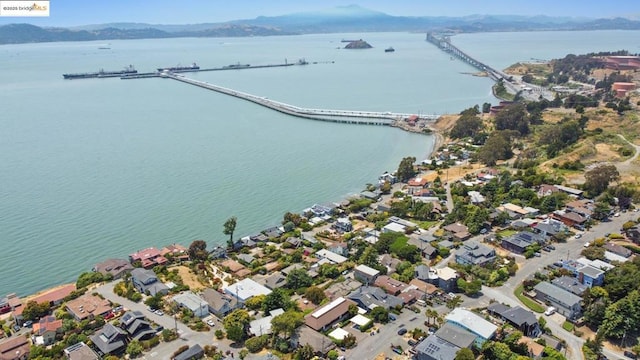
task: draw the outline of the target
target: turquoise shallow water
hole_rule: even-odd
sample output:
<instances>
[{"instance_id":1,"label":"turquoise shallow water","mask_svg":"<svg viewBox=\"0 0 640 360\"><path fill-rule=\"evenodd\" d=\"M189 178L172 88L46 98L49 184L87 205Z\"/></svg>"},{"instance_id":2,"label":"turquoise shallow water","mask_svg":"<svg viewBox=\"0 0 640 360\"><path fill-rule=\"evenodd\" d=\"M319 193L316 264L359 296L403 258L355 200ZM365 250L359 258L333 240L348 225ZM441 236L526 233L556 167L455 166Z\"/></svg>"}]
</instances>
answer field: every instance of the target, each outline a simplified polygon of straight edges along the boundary
<instances>
[{"instance_id":1,"label":"turquoise shallow water","mask_svg":"<svg viewBox=\"0 0 640 360\"><path fill-rule=\"evenodd\" d=\"M141 248L204 239L211 245L225 242L221 224L231 215L238 216L238 237L279 223L284 211L298 211L317 202L336 201L359 191L384 171L393 170L404 155L423 159L432 149L432 138L385 127L334 124L293 118L243 101L164 79L123 81L116 79L62 80L61 73L119 69L131 63L141 72L196 61L203 67L218 67L235 63L264 64L296 61L303 57L315 65L191 74L195 78L304 107L421 113L450 113L484 102L495 102L490 93L490 80L462 74L474 71L424 41L424 34L372 33L229 39L168 39L107 42L111 50L99 50L106 42L29 44L0 47L0 93L2 97L0 123L0 240L2 244L0 294L15 292L24 295L61 282L73 281L78 273L107 257L122 257ZM573 33L521 33L464 35L453 38L457 45L496 67L531 58L561 57L569 48L580 52L598 42L608 50L637 45L638 32L601 32L585 34ZM340 38L365 38L375 49L360 51L342 50ZM529 51L513 52L525 38ZM383 51L388 45L397 49L392 54Z\"/></svg>"}]
</instances>

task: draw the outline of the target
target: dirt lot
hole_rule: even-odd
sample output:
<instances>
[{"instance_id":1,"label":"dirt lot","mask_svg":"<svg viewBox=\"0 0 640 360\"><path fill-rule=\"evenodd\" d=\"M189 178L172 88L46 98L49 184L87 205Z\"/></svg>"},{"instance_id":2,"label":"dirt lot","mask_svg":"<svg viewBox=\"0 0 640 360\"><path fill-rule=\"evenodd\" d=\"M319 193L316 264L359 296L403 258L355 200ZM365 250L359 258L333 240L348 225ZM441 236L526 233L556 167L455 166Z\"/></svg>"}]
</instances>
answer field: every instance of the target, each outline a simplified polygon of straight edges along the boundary
<instances>
[{"instance_id":1,"label":"dirt lot","mask_svg":"<svg viewBox=\"0 0 640 360\"><path fill-rule=\"evenodd\" d=\"M183 280L184 284L188 286L193 291L204 288L204 285L199 282L196 276L192 273L188 267L184 266L179 266L172 269L177 269L180 276Z\"/></svg>"}]
</instances>

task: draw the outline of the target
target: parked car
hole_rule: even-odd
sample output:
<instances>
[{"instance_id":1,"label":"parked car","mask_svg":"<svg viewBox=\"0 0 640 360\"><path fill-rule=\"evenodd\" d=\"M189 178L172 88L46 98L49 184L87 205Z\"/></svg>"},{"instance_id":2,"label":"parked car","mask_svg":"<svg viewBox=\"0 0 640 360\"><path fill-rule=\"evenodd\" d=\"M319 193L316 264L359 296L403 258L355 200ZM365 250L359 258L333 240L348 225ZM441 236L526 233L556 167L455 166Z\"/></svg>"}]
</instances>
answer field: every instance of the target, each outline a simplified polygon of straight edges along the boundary
<instances>
[{"instance_id":1,"label":"parked car","mask_svg":"<svg viewBox=\"0 0 640 360\"><path fill-rule=\"evenodd\" d=\"M163 326L159 326L155 329L157 333L161 332L165 329L164 328Z\"/></svg>"},{"instance_id":2,"label":"parked car","mask_svg":"<svg viewBox=\"0 0 640 360\"><path fill-rule=\"evenodd\" d=\"M155 310L154 313L160 316L163 316L164 314L162 310Z\"/></svg>"},{"instance_id":3,"label":"parked car","mask_svg":"<svg viewBox=\"0 0 640 360\"><path fill-rule=\"evenodd\" d=\"M544 312L545 313L543 314L548 316L554 314L556 312L556 308L554 307L550 307Z\"/></svg>"},{"instance_id":4,"label":"parked car","mask_svg":"<svg viewBox=\"0 0 640 360\"><path fill-rule=\"evenodd\" d=\"M18 324L16 324L13 326L13 330L16 332L19 332L21 328Z\"/></svg>"},{"instance_id":5,"label":"parked car","mask_svg":"<svg viewBox=\"0 0 640 360\"><path fill-rule=\"evenodd\" d=\"M403 335L407 333L407 329L406 328L402 328L398 330L397 334L399 335Z\"/></svg>"},{"instance_id":6,"label":"parked car","mask_svg":"<svg viewBox=\"0 0 640 360\"><path fill-rule=\"evenodd\" d=\"M393 321L395 321L397 319L395 315L391 314L388 315L390 320Z\"/></svg>"},{"instance_id":7,"label":"parked car","mask_svg":"<svg viewBox=\"0 0 640 360\"><path fill-rule=\"evenodd\" d=\"M29 320L27 321L25 321L23 325L23 327L31 327L33 325L33 321Z\"/></svg>"},{"instance_id":8,"label":"parked car","mask_svg":"<svg viewBox=\"0 0 640 360\"><path fill-rule=\"evenodd\" d=\"M409 339L408 342L409 345L411 346L415 346L417 343L418 342L413 339Z\"/></svg>"},{"instance_id":9,"label":"parked car","mask_svg":"<svg viewBox=\"0 0 640 360\"><path fill-rule=\"evenodd\" d=\"M547 247L552 250L555 250L556 249L554 245L548 245Z\"/></svg>"},{"instance_id":10,"label":"parked car","mask_svg":"<svg viewBox=\"0 0 640 360\"><path fill-rule=\"evenodd\" d=\"M575 235L576 240L577 239L581 238L582 234L579 234L579 233Z\"/></svg>"},{"instance_id":11,"label":"parked car","mask_svg":"<svg viewBox=\"0 0 640 360\"><path fill-rule=\"evenodd\" d=\"M635 355L633 352L627 350L625 351L624 352L624 356L632 359L637 359L636 353Z\"/></svg>"},{"instance_id":12,"label":"parked car","mask_svg":"<svg viewBox=\"0 0 640 360\"><path fill-rule=\"evenodd\" d=\"M211 327L215 326L215 322L211 319L210 319L206 321L207 325Z\"/></svg>"}]
</instances>

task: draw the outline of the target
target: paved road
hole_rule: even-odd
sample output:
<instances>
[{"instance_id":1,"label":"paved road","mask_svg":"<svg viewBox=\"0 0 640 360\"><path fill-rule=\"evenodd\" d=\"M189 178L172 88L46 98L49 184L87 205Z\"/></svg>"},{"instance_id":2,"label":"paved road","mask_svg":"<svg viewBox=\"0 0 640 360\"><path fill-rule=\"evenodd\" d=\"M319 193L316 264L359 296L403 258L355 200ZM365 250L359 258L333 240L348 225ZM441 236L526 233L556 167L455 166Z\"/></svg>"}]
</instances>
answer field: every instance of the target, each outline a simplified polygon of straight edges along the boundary
<instances>
[{"instance_id":1,"label":"paved road","mask_svg":"<svg viewBox=\"0 0 640 360\"><path fill-rule=\"evenodd\" d=\"M221 323L217 321L216 326L207 332L197 332L190 329L185 325L177 320L177 326L180 339L167 343L162 342L143 357L143 359L155 359L160 360L169 359L175 350L184 345L190 345L200 344L201 346L208 345L214 345L223 351L230 350L236 352L238 351L230 347L227 340L220 341L214 338L214 332L217 327L222 327ZM136 303L122 297L117 296L113 291L114 286L120 281L115 281L100 286L93 291L95 291L114 303L119 303L127 309L140 311L148 318L152 321L168 329L173 329L176 323L173 317L166 315L162 316L149 312L143 303Z\"/></svg>"},{"instance_id":2,"label":"paved road","mask_svg":"<svg viewBox=\"0 0 640 360\"><path fill-rule=\"evenodd\" d=\"M607 233L619 233L622 226L625 222L637 218L640 214L635 212L626 212L617 217L613 217L610 222L603 222L584 232L581 238L570 237L566 243L555 244L556 250L550 253L541 252L542 257L530 259L521 264L519 269L515 276L510 278L501 288L490 288L483 285L482 296L475 298L462 297L466 300L462 305L470 308L487 306L492 299L513 306L519 305L525 307L515 296L513 292L517 286L536 272L557 261L569 258L578 258L586 242L590 242L597 238L603 237ZM563 329L561 325L545 316L549 327L555 335L565 340L569 351L568 359L583 359L581 350L584 340ZM621 353L604 349L602 353L610 359L624 359Z\"/></svg>"}]
</instances>

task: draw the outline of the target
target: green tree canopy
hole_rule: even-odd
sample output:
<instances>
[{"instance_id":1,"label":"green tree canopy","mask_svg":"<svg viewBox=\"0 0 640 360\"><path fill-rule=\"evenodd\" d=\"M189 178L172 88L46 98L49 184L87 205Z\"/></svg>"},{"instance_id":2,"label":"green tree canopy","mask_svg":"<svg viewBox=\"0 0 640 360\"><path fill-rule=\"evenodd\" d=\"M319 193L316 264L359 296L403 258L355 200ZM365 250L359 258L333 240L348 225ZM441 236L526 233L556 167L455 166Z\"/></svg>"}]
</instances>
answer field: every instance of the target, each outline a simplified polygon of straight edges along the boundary
<instances>
[{"instance_id":1,"label":"green tree canopy","mask_svg":"<svg viewBox=\"0 0 640 360\"><path fill-rule=\"evenodd\" d=\"M188 251L190 259L194 261L198 261L202 262L208 259L207 245L204 240L194 240L190 245Z\"/></svg>"},{"instance_id":2,"label":"green tree canopy","mask_svg":"<svg viewBox=\"0 0 640 360\"><path fill-rule=\"evenodd\" d=\"M288 288L293 289L307 288L313 283L313 279L311 277L305 269L297 269L290 271L286 278Z\"/></svg>"},{"instance_id":3,"label":"green tree canopy","mask_svg":"<svg viewBox=\"0 0 640 360\"><path fill-rule=\"evenodd\" d=\"M223 232L225 235L229 235L229 236L228 244L231 249L233 246L233 235L235 231L237 224L237 217L233 216L228 219L227 219L223 225Z\"/></svg>"},{"instance_id":4,"label":"green tree canopy","mask_svg":"<svg viewBox=\"0 0 640 360\"><path fill-rule=\"evenodd\" d=\"M277 335L284 334L285 338L289 338L293 334L296 329L304 323L303 314L294 310L289 310L284 313L276 316L271 320L273 334L274 333Z\"/></svg>"},{"instance_id":5,"label":"green tree canopy","mask_svg":"<svg viewBox=\"0 0 640 360\"><path fill-rule=\"evenodd\" d=\"M305 298L307 299L316 305L319 305L326 297L326 296L323 290L316 286L311 286L306 289L305 294Z\"/></svg>"},{"instance_id":6,"label":"green tree canopy","mask_svg":"<svg viewBox=\"0 0 640 360\"><path fill-rule=\"evenodd\" d=\"M495 115L495 122L496 130L516 130L521 137L529 134L529 118L524 104L520 103L514 103L506 106Z\"/></svg>"},{"instance_id":7,"label":"green tree canopy","mask_svg":"<svg viewBox=\"0 0 640 360\"><path fill-rule=\"evenodd\" d=\"M457 352L455 357L454 360L475 360L475 355L474 355L472 350L468 348L462 348Z\"/></svg>"},{"instance_id":8,"label":"green tree canopy","mask_svg":"<svg viewBox=\"0 0 640 360\"><path fill-rule=\"evenodd\" d=\"M593 168L585 173L585 181L584 188L590 193L595 196L599 195L608 187L611 182L617 181L620 179L620 175L615 165L609 164L602 164Z\"/></svg>"},{"instance_id":9,"label":"green tree canopy","mask_svg":"<svg viewBox=\"0 0 640 360\"><path fill-rule=\"evenodd\" d=\"M236 309L227 315L223 320L223 325L227 334L227 338L234 341L239 342L244 340L247 337L246 330L249 325L251 319L248 312L243 309Z\"/></svg>"},{"instance_id":10,"label":"green tree canopy","mask_svg":"<svg viewBox=\"0 0 640 360\"><path fill-rule=\"evenodd\" d=\"M401 182L406 182L417 174L414 168L414 164L416 161L416 157L406 157L401 160L396 174L398 178Z\"/></svg>"}]
</instances>

